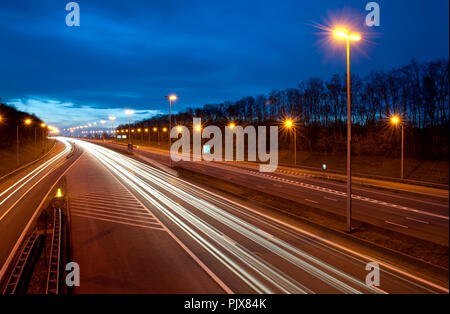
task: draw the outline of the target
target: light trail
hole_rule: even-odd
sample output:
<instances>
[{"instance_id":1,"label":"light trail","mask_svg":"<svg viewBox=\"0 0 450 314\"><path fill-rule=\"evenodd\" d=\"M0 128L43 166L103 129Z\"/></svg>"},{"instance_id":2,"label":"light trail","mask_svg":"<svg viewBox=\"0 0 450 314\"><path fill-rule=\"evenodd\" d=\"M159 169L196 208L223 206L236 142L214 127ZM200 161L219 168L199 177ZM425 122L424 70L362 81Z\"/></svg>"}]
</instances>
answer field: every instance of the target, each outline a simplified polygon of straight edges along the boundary
<instances>
[{"instance_id":1,"label":"light trail","mask_svg":"<svg viewBox=\"0 0 450 314\"><path fill-rule=\"evenodd\" d=\"M213 204L225 205L221 199L213 199L211 195L192 185L178 178L112 151L93 144L76 140L76 143L91 153L106 167L151 204L249 286L258 293L315 293L311 289L300 283L243 246L232 235L226 234L194 213L198 210L213 220L214 224L219 223L260 246L260 247L290 263L309 275L344 293L361 293L366 292L379 293L379 290L370 288L360 279L355 278L301 250L267 233L246 221ZM170 193L169 197L164 193ZM185 204L181 205L177 200Z\"/></svg>"},{"instance_id":2,"label":"light trail","mask_svg":"<svg viewBox=\"0 0 450 314\"><path fill-rule=\"evenodd\" d=\"M72 146L67 140L60 138L56 139L60 141L65 145L65 149L61 152L44 163L39 166L9 187L1 193L0 192L0 197L4 197L0 202L0 206L2 205L9 199L18 192L24 187L31 181L41 174L47 169L51 167L55 168L65 155L71 151ZM0 216L0 221L6 216L15 205L17 202L11 206ZM29 190L35 186L34 184L31 188L21 195L20 200L26 195ZM44 175L39 182L45 177Z\"/></svg>"}]
</instances>

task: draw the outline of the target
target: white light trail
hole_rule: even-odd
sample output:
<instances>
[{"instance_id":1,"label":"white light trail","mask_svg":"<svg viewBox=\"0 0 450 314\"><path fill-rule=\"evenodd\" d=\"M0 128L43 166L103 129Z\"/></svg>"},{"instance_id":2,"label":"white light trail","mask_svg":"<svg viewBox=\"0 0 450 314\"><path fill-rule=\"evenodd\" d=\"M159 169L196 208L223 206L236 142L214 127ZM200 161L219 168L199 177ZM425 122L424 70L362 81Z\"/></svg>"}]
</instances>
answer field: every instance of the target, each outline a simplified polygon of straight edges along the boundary
<instances>
[{"instance_id":1,"label":"white light trail","mask_svg":"<svg viewBox=\"0 0 450 314\"><path fill-rule=\"evenodd\" d=\"M61 152L36 168L2 192L0 194L0 198L4 197L0 202L0 206L2 205L9 199L18 192L24 187L31 181L44 172L47 168L56 166L58 162L60 162L66 154L70 152L72 148L72 146L69 142L64 139L58 138L58 140L65 144L65 149ZM13 205L0 216L0 221L6 216L14 205ZM23 193L22 196L25 194L27 193Z\"/></svg>"},{"instance_id":2,"label":"white light trail","mask_svg":"<svg viewBox=\"0 0 450 314\"><path fill-rule=\"evenodd\" d=\"M216 199L178 178L112 151L90 143L74 140L78 144L91 153L104 165L124 182L145 199L212 255L250 287L258 293L315 293L311 289L300 283L246 248L230 235L226 235L221 231L194 213L197 209L213 220L213 224L219 223L250 240L271 253L275 254L301 270L344 293L379 292L366 286L362 280L355 278L299 249L261 230L244 220L219 207L224 201ZM182 205L176 200L181 200Z\"/></svg>"}]
</instances>

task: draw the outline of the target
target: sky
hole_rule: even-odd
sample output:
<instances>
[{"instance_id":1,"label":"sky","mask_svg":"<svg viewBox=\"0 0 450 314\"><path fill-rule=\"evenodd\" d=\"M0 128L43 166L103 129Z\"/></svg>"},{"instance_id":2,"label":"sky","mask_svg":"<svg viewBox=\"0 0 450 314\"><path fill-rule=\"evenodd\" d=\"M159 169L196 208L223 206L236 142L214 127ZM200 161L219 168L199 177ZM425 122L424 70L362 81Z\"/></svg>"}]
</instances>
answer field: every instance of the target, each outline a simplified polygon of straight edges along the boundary
<instances>
[{"instance_id":1,"label":"sky","mask_svg":"<svg viewBox=\"0 0 450 314\"><path fill-rule=\"evenodd\" d=\"M334 74L345 74L345 44L329 41L330 35L317 25L328 27L349 19L353 28L364 37L352 50L352 72L363 76L373 70L388 70L405 65L412 59L422 62L449 57L449 0L377 0L380 7L380 27L365 26L366 4L370 1L358 0L282 0L274 1L256 0L199 1L143 0L79 0L80 14L80 27L68 27L65 21L67 0L1 0L0 5L0 96L3 101L20 109L35 114L48 123L63 128L94 122L115 115L118 123L128 121L124 109L134 109L133 121L168 112L168 104L164 96L175 92L179 98L173 105L174 112L194 107L268 93L272 90L296 87L300 82L312 77L328 79Z\"/></svg>"}]
</instances>

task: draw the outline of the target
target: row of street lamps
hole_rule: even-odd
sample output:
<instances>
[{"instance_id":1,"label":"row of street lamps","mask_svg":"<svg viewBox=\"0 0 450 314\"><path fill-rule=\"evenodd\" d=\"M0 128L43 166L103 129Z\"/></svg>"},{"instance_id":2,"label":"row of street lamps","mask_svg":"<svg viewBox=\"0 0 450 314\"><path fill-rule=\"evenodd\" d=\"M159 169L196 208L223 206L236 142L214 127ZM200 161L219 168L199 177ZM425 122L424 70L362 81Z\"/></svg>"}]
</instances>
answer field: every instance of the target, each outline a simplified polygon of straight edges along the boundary
<instances>
[{"instance_id":1,"label":"row of street lamps","mask_svg":"<svg viewBox=\"0 0 450 314\"><path fill-rule=\"evenodd\" d=\"M16 158L17 166L20 166L20 127L21 125L30 126L34 124L32 119L26 119L21 122L17 123L16 128ZM47 126L46 123L41 122L39 126L35 125L34 130L34 148L36 151L37 141L37 130L40 126L44 131L46 129L53 133L57 133L60 131L55 127L51 126ZM0 115L0 122L3 122L4 117Z\"/></svg>"}]
</instances>

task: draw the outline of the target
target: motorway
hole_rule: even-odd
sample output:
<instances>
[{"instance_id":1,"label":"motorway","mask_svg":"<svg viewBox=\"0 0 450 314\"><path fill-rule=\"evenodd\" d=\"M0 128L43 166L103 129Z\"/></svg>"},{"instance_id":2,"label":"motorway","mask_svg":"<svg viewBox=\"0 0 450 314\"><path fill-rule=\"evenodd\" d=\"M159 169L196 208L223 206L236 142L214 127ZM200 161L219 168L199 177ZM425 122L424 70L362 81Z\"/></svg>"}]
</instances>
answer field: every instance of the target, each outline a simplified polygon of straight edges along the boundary
<instances>
[{"instance_id":1,"label":"motorway","mask_svg":"<svg viewBox=\"0 0 450 314\"><path fill-rule=\"evenodd\" d=\"M353 218L382 228L405 234L446 246L449 242L449 213L448 190L445 197L438 198L416 193L412 194L398 193L391 191L360 186L356 184L352 187L353 197ZM259 191L294 201L309 207L316 208L345 216L346 208L346 183L337 182L298 173L281 170L273 173L260 173L256 164L243 163L205 162L207 161L193 162L182 161L175 164L186 169L204 174ZM136 150L137 156L153 159L164 165L170 164L167 152L160 150L141 148ZM124 149L122 145L106 143L107 147L116 147ZM424 192L431 189L423 188Z\"/></svg>"},{"instance_id":2,"label":"motorway","mask_svg":"<svg viewBox=\"0 0 450 314\"><path fill-rule=\"evenodd\" d=\"M448 282L419 269L406 267L357 244L337 241L329 234L296 224L264 211L247 202L226 197L210 189L206 189L159 169L101 146L79 140L59 138L59 143L54 152L39 163L26 168L0 182L0 278L4 276L7 268L53 186L64 176L66 182L71 230L73 261L79 263L81 271L81 285L75 289L76 293L321 293L448 293ZM365 284L367 262L377 262L381 266L380 287L370 287ZM218 169L218 175L223 176L222 164L208 169ZM251 170L228 167L243 173ZM71 154L73 146L78 148Z\"/></svg>"},{"instance_id":3,"label":"motorway","mask_svg":"<svg viewBox=\"0 0 450 314\"><path fill-rule=\"evenodd\" d=\"M92 143L69 139L85 152L66 174L67 187L70 198L70 210L74 251L74 261L81 265L81 286L75 290L79 293L149 293L153 292L164 293L335 293L448 293L448 283L437 282L372 257L354 248L341 245L324 236L315 234L259 212L244 202L236 202L141 162ZM379 262L381 270L381 286L369 287L365 284L366 264L373 261Z\"/></svg>"},{"instance_id":4,"label":"motorway","mask_svg":"<svg viewBox=\"0 0 450 314\"><path fill-rule=\"evenodd\" d=\"M67 167L72 163L75 158L68 159L66 158L72 149L72 145L68 142L64 140L60 140L49 155L42 160L19 171L8 177L3 179L0 185L0 280L4 279L6 271L19 247L21 242L27 234L27 230L33 219L37 214L37 210L51 187L58 179Z\"/></svg>"}]
</instances>

